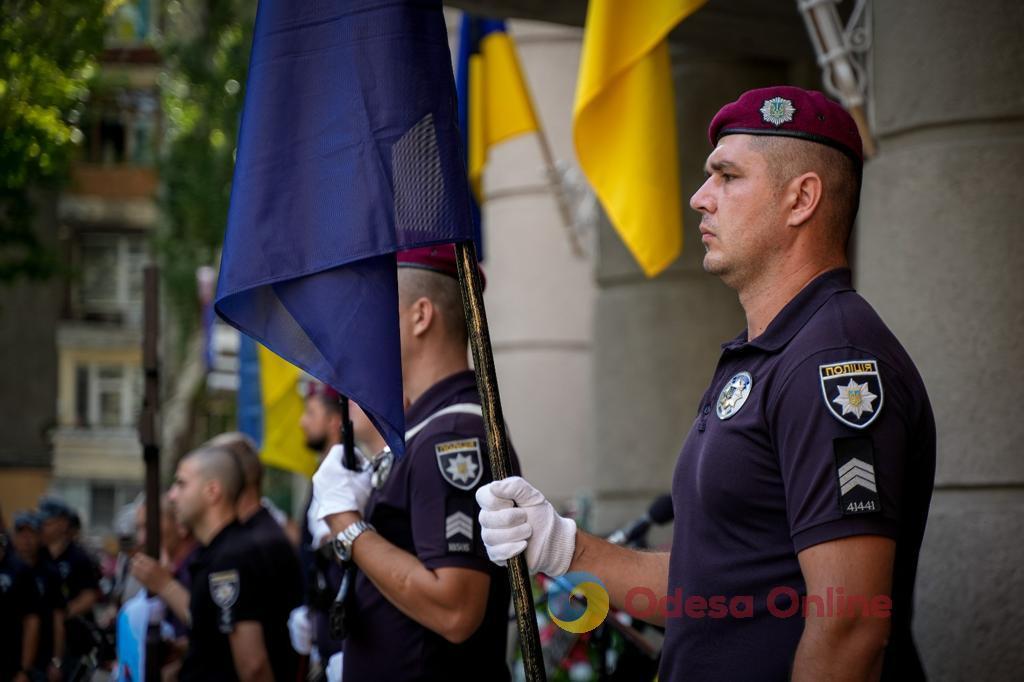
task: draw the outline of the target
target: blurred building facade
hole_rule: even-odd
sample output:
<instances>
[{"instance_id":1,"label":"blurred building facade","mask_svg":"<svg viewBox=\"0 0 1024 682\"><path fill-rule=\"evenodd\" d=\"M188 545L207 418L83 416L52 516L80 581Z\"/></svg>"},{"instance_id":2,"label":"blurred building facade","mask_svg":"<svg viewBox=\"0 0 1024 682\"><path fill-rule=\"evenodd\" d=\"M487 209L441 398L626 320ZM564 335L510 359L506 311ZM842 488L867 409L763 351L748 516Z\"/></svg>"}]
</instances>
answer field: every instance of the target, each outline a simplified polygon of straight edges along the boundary
<instances>
[{"instance_id":1,"label":"blurred building facade","mask_svg":"<svg viewBox=\"0 0 1024 682\"><path fill-rule=\"evenodd\" d=\"M879 154L867 163L853 254L854 282L907 347L923 375L935 411L939 438L936 488L919 570L915 632L931 679L1013 680L1024 663L1018 614L1024 607L1024 547L1016 538L1024 502L1024 423L1017 416L1016 379L1024 375L1024 290L1015 282L1024 262L1024 193L1018 180L1024 157L1023 5L1009 0L869 0L868 111ZM604 219L595 221L586 262L573 260L565 243L534 139L523 137L495 149L487 171L484 215L489 277L487 303L503 405L526 476L562 503L583 492L593 501L592 528L606 531L641 513L656 494L668 490L677 456L723 343L745 327L735 294L702 271L697 213L685 208L685 253L666 273L647 281ZM785 82L821 90L821 76L796 2L765 3L754 0L711 0L671 34L684 199L701 184L708 147L705 128L718 108L750 88ZM572 162L571 113L587 0L454 0L451 5L486 15L519 18L509 24L557 157ZM839 6L847 14L855 3L849 0Z\"/></svg>"},{"instance_id":2,"label":"blurred building facade","mask_svg":"<svg viewBox=\"0 0 1024 682\"><path fill-rule=\"evenodd\" d=\"M67 188L59 198L57 211L59 243L72 275L64 281L56 336L57 398L56 426L52 433L52 489L78 510L90 534L102 534L111 531L117 511L142 490L143 466L137 428L141 407L143 376L141 365L143 269L149 260L149 234L158 220L156 160L160 136L159 95L157 85L161 59L152 44L158 16L155 0L136 0L122 4L114 14L100 62L98 79L79 127L85 135Z\"/></svg>"}]
</instances>

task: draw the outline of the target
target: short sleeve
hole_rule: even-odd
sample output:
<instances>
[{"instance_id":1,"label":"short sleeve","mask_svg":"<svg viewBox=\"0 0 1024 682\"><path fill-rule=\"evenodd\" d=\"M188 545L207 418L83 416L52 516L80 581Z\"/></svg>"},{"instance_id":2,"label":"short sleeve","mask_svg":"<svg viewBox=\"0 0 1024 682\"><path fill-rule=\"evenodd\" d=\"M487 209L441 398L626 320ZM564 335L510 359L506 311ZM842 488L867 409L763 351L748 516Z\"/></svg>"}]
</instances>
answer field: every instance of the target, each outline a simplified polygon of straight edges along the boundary
<instances>
[{"instance_id":1,"label":"short sleeve","mask_svg":"<svg viewBox=\"0 0 1024 682\"><path fill-rule=\"evenodd\" d=\"M816 544L855 535L874 534L896 538L909 441L906 418L902 413L908 402L899 394L897 377L889 376L876 357L851 347L812 354L787 375L766 408L785 489L788 520L796 552Z\"/></svg>"},{"instance_id":2,"label":"short sleeve","mask_svg":"<svg viewBox=\"0 0 1024 682\"><path fill-rule=\"evenodd\" d=\"M33 576L28 569L18 570L14 577L12 589L16 597L16 610L24 615L39 614L44 611L44 603Z\"/></svg>"},{"instance_id":3,"label":"short sleeve","mask_svg":"<svg viewBox=\"0 0 1024 682\"><path fill-rule=\"evenodd\" d=\"M475 499L475 489L491 480L483 439L449 432L421 435L411 456L411 474L409 484L410 507L413 541L417 557L429 568L456 566L490 572L490 565L480 538L479 509Z\"/></svg>"},{"instance_id":4,"label":"short sleeve","mask_svg":"<svg viewBox=\"0 0 1024 682\"><path fill-rule=\"evenodd\" d=\"M100 572L97 563L83 550L78 550L68 559L72 563L71 572L72 580L71 593L77 595L86 590L99 590L99 582Z\"/></svg>"},{"instance_id":5,"label":"short sleeve","mask_svg":"<svg viewBox=\"0 0 1024 682\"><path fill-rule=\"evenodd\" d=\"M60 579L59 574L52 568L46 571L43 577L46 597L49 608L56 610L64 610L66 607L66 602L61 590Z\"/></svg>"},{"instance_id":6,"label":"short sleeve","mask_svg":"<svg viewBox=\"0 0 1024 682\"><path fill-rule=\"evenodd\" d=\"M259 558L255 551L247 548L221 554L211 565L207 576L209 593L217 611L219 631L230 634L238 623L246 621L259 621L261 614L261 602L267 598L267 587L263 583L258 570L260 563Z\"/></svg>"}]
</instances>

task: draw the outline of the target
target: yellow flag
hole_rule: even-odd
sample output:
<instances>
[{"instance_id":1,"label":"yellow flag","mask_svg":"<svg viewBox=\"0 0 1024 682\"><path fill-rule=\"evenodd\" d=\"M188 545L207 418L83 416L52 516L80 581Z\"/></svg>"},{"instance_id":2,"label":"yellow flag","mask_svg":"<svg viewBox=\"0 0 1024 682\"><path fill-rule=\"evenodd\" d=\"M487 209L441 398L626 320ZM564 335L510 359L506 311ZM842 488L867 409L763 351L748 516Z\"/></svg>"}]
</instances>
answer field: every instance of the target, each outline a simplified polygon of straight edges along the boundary
<instances>
[{"instance_id":1,"label":"yellow flag","mask_svg":"<svg viewBox=\"0 0 1024 682\"><path fill-rule=\"evenodd\" d=\"M506 31L503 22L487 21L479 44L479 51L470 54L468 64L468 173L478 201L482 201L481 182L489 148L514 136L540 129L512 40Z\"/></svg>"},{"instance_id":2,"label":"yellow flag","mask_svg":"<svg viewBox=\"0 0 1024 682\"><path fill-rule=\"evenodd\" d=\"M265 464L279 468L310 476L314 473L316 466L315 454L305 447L304 437L299 426L299 421L304 409L304 402L299 390L300 370L261 345L259 351L260 386L263 422L263 438L261 458Z\"/></svg>"},{"instance_id":3,"label":"yellow flag","mask_svg":"<svg viewBox=\"0 0 1024 682\"><path fill-rule=\"evenodd\" d=\"M645 0L637 2L618 0L589 0L574 111L574 143L579 163L615 228L646 275L653 278L679 256L682 248L682 220L674 98L667 36L671 28L702 6L706 0Z\"/></svg>"}]
</instances>

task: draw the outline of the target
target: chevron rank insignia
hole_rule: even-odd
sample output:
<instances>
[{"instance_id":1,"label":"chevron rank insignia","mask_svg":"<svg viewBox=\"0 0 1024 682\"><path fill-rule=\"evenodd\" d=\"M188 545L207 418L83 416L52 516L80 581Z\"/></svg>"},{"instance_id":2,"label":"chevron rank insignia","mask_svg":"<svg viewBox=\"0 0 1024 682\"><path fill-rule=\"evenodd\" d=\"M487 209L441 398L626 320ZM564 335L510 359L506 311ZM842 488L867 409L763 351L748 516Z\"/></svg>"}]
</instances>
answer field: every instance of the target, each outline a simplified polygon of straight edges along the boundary
<instances>
[{"instance_id":1,"label":"chevron rank insignia","mask_svg":"<svg viewBox=\"0 0 1024 682\"><path fill-rule=\"evenodd\" d=\"M478 510L472 498L460 496L448 497L446 502L445 533L448 553L469 553L473 551L474 535L474 517Z\"/></svg>"},{"instance_id":2,"label":"chevron rank insignia","mask_svg":"<svg viewBox=\"0 0 1024 682\"><path fill-rule=\"evenodd\" d=\"M820 366L819 371L824 401L831 414L844 424L859 429L865 428L875 420L881 411L883 400L883 391L877 360L868 360L846 361Z\"/></svg>"},{"instance_id":3,"label":"chevron rank insignia","mask_svg":"<svg viewBox=\"0 0 1024 682\"><path fill-rule=\"evenodd\" d=\"M466 491L472 490L480 481L483 473L479 439L474 438L440 443L435 446L435 452L439 469L443 478L451 485L459 489Z\"/></svg>"},{"instance_id":4,"label":"chevron rank insignia","mask_svg":"<svg viewBox=\"0 0 1024 682\"><path fill-rule=\"evenodd\" d=\"M840 512L845 516L879 512L881 508L881 500L878 492L874 462L874 449L871 437L861 436L848 438L838 438L834 440L834 450L837 470Z\"/></svg>"}]
</instances>

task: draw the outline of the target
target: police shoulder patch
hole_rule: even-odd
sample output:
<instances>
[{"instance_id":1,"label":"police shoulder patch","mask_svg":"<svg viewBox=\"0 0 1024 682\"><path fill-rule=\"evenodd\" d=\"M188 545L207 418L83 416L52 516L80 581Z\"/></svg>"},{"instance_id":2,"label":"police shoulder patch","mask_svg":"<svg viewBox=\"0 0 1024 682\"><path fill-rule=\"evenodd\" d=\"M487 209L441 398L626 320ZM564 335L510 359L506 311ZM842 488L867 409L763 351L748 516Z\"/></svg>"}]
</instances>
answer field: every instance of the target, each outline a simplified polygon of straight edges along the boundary
<instances>
[{"instance_id":1,"label":"police shoulder patch","mask_svg":"<svg viewBox=\"0 0 1024 682\"><path fill-rule=\"evenodd\" d=\"M481 479L483 471L479 439L473 438L438 443L435 447L435 452L439 469L444 479L451 485L461 490L467 491L473 489Z\"/></svg>"},{"instance_id":2,"label":"police shoulder patch","mask_svg":"<svg viewBox=\"0 0 1024 682\"><path fill-rule=\"evenodd\" d=\"M222 609L227 609L234 605L238 598L240 590L240 585L239 574L237 570L228 570L209 574L209 585L211 597L215 604Z\"/></svg>"},{"instance_id":3,"label":"police shoulder patch","mask_svg":"<svg viewBox=\"0 0 1024 682\"><path fill-rule=\"evenodd\" d=\"M819 372L823 398L827 407L833 416L841 422L854 428L863 429L873 422L881 412L884 396L881 378L877 361L872 359L866 359L819 365Z\"/></svg>"}]
</instances>

